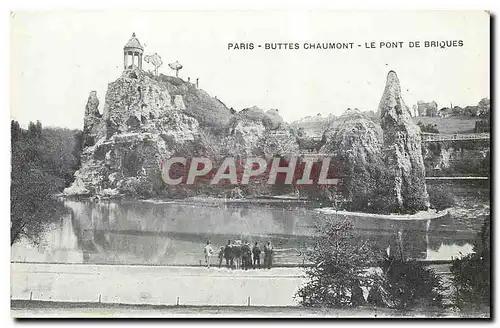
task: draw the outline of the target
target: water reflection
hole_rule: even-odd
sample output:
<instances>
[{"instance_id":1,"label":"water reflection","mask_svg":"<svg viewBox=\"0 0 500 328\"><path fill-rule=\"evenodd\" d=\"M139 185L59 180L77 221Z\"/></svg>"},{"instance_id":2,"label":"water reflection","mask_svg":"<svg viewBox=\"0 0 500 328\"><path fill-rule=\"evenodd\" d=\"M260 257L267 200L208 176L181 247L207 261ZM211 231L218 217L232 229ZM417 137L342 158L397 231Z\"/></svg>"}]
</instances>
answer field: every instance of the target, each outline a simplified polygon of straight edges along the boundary
<instances>
[{"instance_id":1,"label":"water reflection","mask_svg":"<svg viewBox=\"0 0 500 328\"><path fill-rule=\"evenodd\" d=\"M313 208L300 204L250 204L226 205L159 203L133 201L112 202L66 201L74 214L63 217L60 222L50 227L39 246L32 246L23 240L12 247L12 261L73 263L170 264L198 264L202 257L202 247L208 238L215 247L225 245L228 239L247 239L251 242L263 243L271 240L277 250L275 263L303 263L302 250L314 246L315 222L319 218ZM442 260L471 252L473 241L482 221L480 214L474 222L462 222L454 217L425 221L395 221L355 218L353 222L356 234L353 243L367 241L382 251L417 259Z\"/></svg>"}]
</instances>

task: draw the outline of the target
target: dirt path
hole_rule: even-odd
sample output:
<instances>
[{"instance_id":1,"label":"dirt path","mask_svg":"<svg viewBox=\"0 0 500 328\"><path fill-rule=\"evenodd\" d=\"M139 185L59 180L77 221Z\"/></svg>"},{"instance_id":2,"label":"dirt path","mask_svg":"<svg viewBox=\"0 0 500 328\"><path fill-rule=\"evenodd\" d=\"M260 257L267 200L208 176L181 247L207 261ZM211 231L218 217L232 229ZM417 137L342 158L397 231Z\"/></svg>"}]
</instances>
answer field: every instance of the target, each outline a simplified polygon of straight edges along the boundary
<instances>
[{"instance_id":1,"label":"dirt path","mask_svg":"<svg viewBox=\"0 0 500 328\"><path fill-rule=\"evenodd\" d=\"M244 306L249 304L257 306L293 306L297 305L293 298L296 290L304 280L302 270L298 268L273 268L269 270L235 270L199 267L162 267L115 265L73 265L55 264L11 263L11 300L29 300L67 302L87 302L170 305L211 305Z\"/></svg>"}]
</instances>

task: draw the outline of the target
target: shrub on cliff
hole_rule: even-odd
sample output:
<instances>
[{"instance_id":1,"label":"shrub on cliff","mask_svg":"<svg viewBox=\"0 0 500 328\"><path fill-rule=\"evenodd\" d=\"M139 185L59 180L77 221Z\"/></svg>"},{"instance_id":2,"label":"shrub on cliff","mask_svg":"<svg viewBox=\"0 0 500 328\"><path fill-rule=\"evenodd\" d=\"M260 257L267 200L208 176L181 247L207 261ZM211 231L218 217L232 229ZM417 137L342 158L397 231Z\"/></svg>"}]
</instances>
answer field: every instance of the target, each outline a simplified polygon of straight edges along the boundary
<instances>
[{"instance_id":1,"label":"shrub on cliff","mask_svg":"<svg viewBox=\"0 0 500 328\"><path fill-rule=\"evenodd\" d=\"M437 124L425 124L420 121L416 124L420 127L421 132L428 133L439 133L439 128L438 130Z\"/></svg>"},{"instance_id":2,"label":"shrub on cliff","mask_svg":"<svg viewBox=\"0 0 500 328\"><path fill-rule=\"evenodd\" d=\"M370 213L388 214L397 210L396 205L391 202L392 196L389 181L394 178L390 176L390 171L379 162L372 162L370 166L365 166L359 163L344 162L344 172L345 176L343 180L343 186L342 190L345 198L348 199L348 209L352 211L358 211Z\"/></svg>"},{"instance_id":3,"label":"shrub on cliff","mask_svg":"<svg viewBox=\"0 0 500 328\"><path fill-rule=\"evenodd\" d=\"M186 108L182 111L186 114L197 119L201 127L208 128L216 132L224 130L228 128L231 119L233 115L230 109L222 102L218 99L210 96L208 93L201 89L197 88L195 84L184 81L181 79L176 77L160 74L159 76L153 77L156 81L163 82L171 96L182 95Z\"/></svg>"},{"instance_id":4,"label":"shrub on cliff","mask_svg":"<svg viewBox=\"0 0 500 328\"><path fill-rule=\"evenodd\" d=\"M429 195L430 207L439 211L453 206L455 203L453 194L447 189L446 185L427 185L427 191Z\"/></svg>"}]
</instances>

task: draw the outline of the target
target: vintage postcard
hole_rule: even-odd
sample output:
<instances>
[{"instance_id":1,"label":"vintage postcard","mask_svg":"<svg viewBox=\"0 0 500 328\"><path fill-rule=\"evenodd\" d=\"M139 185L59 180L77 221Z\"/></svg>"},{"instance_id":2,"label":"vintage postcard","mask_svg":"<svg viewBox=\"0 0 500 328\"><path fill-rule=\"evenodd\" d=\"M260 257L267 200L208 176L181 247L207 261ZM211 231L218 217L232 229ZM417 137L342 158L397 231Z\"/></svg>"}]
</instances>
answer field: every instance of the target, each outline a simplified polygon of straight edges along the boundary
<instances>
[{"instance_id":1,"label":"vintage postcard","mask_svg":"<svg viewBox=\"0 0 500 328\"><path fill-rule=\"evenodd\" d=\"M490 205L490 125L490 14L486 11L274 11L20 11L11 13L10 73L11 105L11 313L13 317L211 317L454 318L490 318Z\"/></svg>"}]
</instances>

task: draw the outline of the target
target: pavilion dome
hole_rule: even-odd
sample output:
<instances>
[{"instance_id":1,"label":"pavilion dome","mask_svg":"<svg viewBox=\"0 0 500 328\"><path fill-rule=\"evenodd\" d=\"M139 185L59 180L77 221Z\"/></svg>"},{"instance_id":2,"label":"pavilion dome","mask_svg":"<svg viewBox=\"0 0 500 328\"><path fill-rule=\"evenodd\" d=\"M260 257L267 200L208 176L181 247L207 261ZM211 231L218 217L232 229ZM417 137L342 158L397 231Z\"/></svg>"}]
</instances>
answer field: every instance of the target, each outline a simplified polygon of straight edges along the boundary
<instances>
[{"instance_id":1,"label":"pavilion dome","mask_svg":"<svg viewBox=\"0 0 500 328\"><path fill-rule=\"evenodd\" d=\"M139 50L143 51L144 49L137 38L135 34L134 32L129 40L124 47L124 50Z\"/></svg>"}]
</instances>

